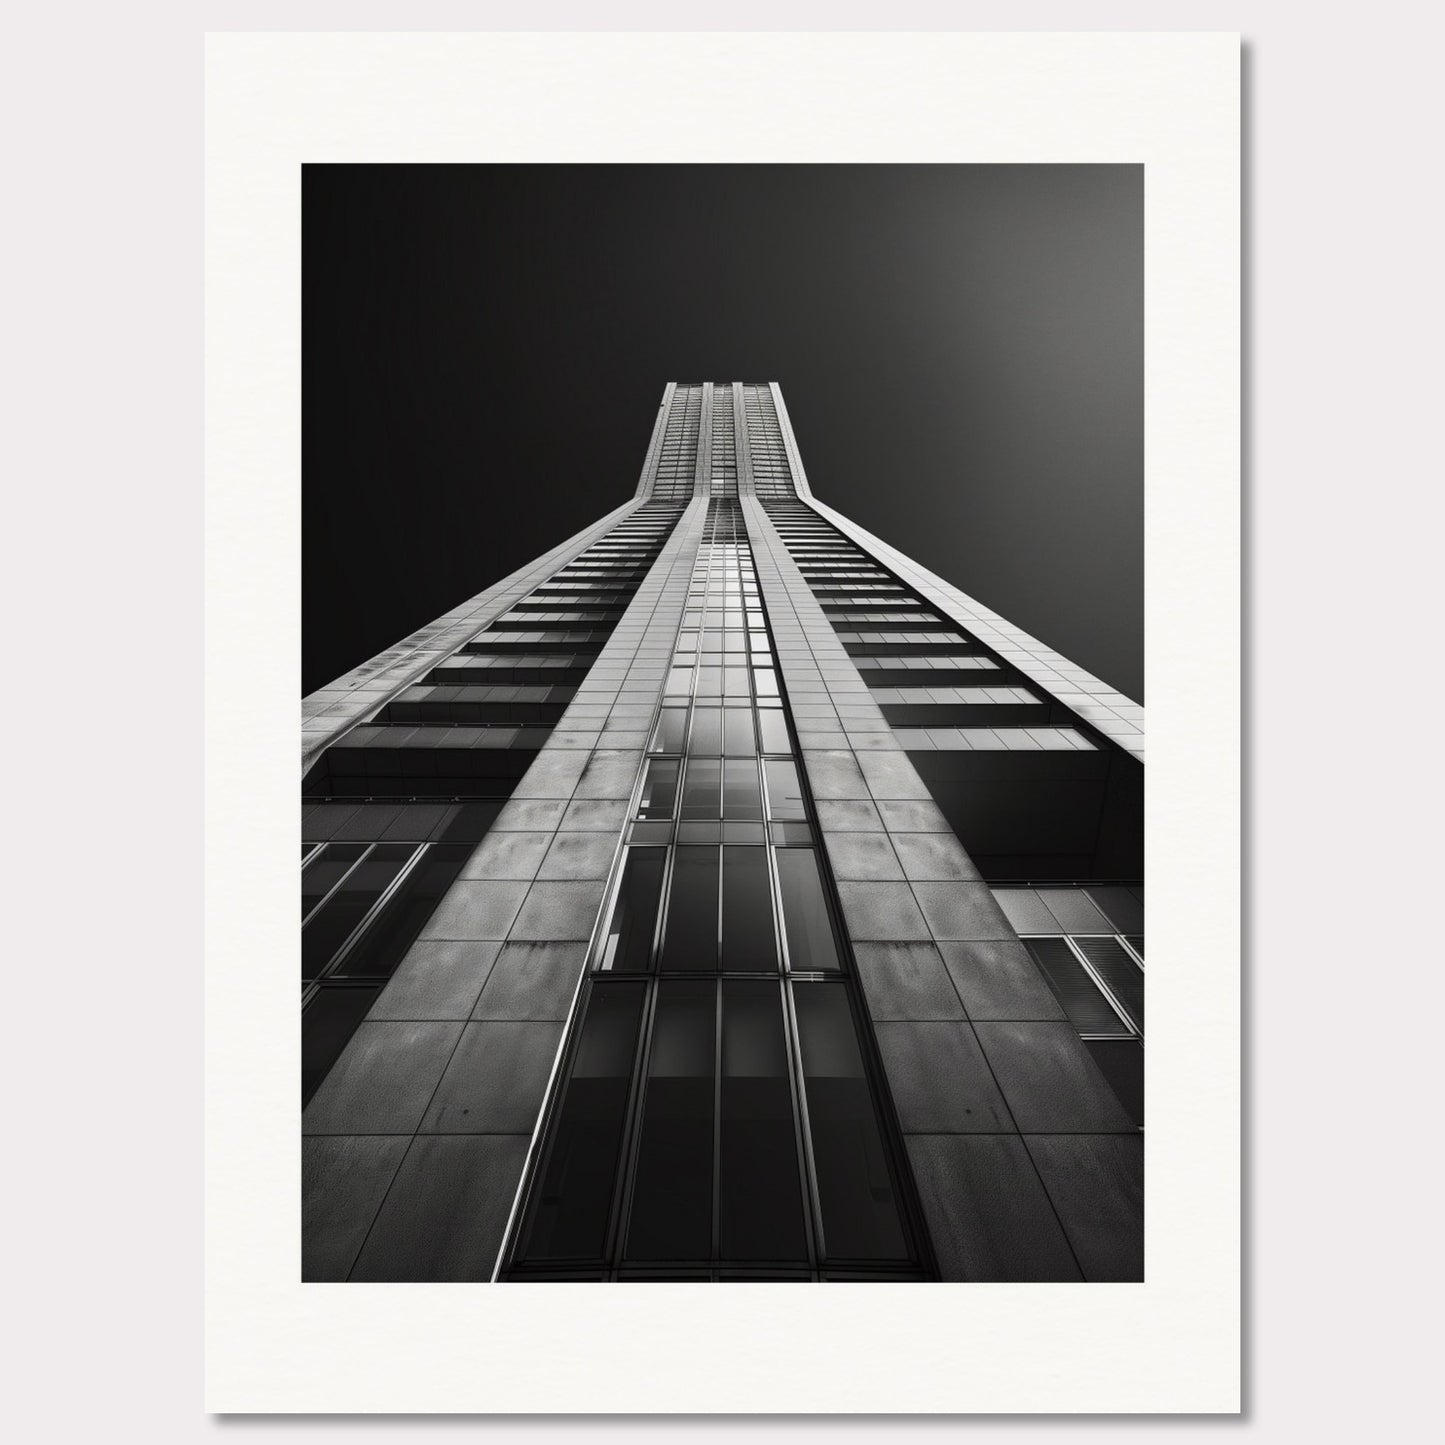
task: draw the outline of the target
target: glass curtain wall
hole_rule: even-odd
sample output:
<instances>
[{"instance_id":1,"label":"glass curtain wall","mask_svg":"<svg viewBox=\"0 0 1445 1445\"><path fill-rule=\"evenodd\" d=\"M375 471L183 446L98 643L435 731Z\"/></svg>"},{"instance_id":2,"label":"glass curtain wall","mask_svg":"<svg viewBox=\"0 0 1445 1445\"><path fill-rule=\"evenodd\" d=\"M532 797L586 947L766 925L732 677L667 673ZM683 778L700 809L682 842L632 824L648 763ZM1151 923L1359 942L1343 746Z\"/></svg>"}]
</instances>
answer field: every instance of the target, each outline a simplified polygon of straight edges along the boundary
<instances>
[{"instance_id":1,"label":"glass curtain wall","mask_svg":"<svg viewBox=\"0 0 1445 1445\"><path fill-rule=\"evenodd\" d=\"M714 498L610 899L572 1019L567 1050L508 1255L505 1277L569 1279L917 1279L928 1274L901 1159L888 1123L805 789L739 505Z\"/></svg>"}]
</instances>

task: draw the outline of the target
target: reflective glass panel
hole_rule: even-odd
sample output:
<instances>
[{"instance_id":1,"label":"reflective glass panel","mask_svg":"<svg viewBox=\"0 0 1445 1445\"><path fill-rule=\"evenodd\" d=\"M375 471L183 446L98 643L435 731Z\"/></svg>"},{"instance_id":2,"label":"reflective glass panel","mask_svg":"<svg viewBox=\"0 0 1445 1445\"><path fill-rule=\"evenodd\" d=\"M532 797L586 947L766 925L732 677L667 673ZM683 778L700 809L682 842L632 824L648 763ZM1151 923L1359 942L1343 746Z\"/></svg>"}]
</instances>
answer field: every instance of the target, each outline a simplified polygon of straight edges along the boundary
<instances>
[{"instance_id":1,"label":"reflective glass panel","mask_svg":"<svg viewBox=\"0 0 1445 1445\"><path fill-rule=\"evenodd\" d=\"M654 758L648 762L643 780L637 814L639 818L669 818L673 816L681 764L678 760L670 758Z\"/></svg>"},{"instance_id":2,"label":"reflective glass panel","mask_svg":"<svg viewBox=\"0 0 1445 1445\"><path fill-rule=\"evenodd\" d=\"M316 979L416 851L412 844L377 844L365 858L354 866L341 885L306 921L302 934L302 977Z\"/></svg>"},{"instance_id":3,"label":"reflective glass panel","mask_svg":"<svg viewBox=\"0 0 1445 1445\"><path fill-rule=\"evenodd\" d=\"M837 971L840 965L814 849L787 848L776 851L785 934L791 971Z\"/></svg>"},{"instance_id":4,"label":"reflective glass panel","mask_svg":"<svg viewBox=\"0 0 1445 1445\"><path fill-rule=\"evenodd\" d=\"M629 848L627 853L614 907L598 960L598 967L618 972L646 972L649 968L660 899L666 852L663 848Z\"/></svg>"},{"instance_id":5,"label":"reflective glass panel","mask_svg":"<svg viewBox=\"0 0 1445 1445\"><path fill-rule=\"evenodd\" d=\"M720 812L721 761L714 759L690 757L687 765L681 815L685 819L716 818Z\"/></svg>"},{"instance_id":6,"label":"reflective glass panel","mask_svg":"<svg viewBox=\"0 0 1445 1445\"><path fill-rule=\"evenodd\" d=\"M741 820L762 819L762 807L759 778L756 763L751 759L728 758L723 764L723 816L728 819Z\"/></svg>"},{"instance_id":7,"label":"reflective glass panel","mask_svg":"<svg viewBox=\"0 0 1445 1445\"><path fill-rule=\"evenodd\" d=\"M732 756L755 756L757 751L755 727L751 708L728 707L725 712L725 752Z\"/></svg>"},{"instance_id":8,"label":"reflective glass panel","mask_svg":"<svg viewBox=\"0 0 1445 1445\"><path fill-rule=\"evenodd\" d=\"M742 972L776 972L777 958L767 854L765 847L729 846L723 849L722 945L724 970Z\"/></svg>"},{"instance_id":9,"label":"reflective glass panel","mask_svg":"<svg viewBox=\"0 0 1445 1445\"><path fill-rule=\"evenodd\" d=\"M760 708L758 714L762 751L766 753L791 754L792 750L788 737L787 727L781 710L777 708Z\"/></svg>"},{"instance_id":10,"label":"reflective glass panel","mask_svg":"<svg viewBox=\"0 0 1445 1445\"><path fill-rule=\"evenodd\" d=\"M767 785L769 817L777 821L806 821L806 813L797 766L789 759L768 759L764 764Z\"/></svg>"},{"instance_id":11,"label":"reflective glass panel","mask_svg":"<svg viewBox=\"0 0 1445 1445\"><path fill-rule=\"evenodd\" d=\"M829 1258L902 1260L909 1254L875 1105L867 1083L854 1020L842 983L794 983L793 994L805 1084L816 1181L821 1204L825 1255Z\"/></svg>"},{"instance_id":12,"label":"reflective glass panel","mask_svg":"<svg viewBox=\"0 0 1445 1445\"><path fill-rule=\"evenodd\" d=\"M550 1149L529 1203L520 1257L525 1260L599 1259L603 1256L645 990L641 981L609 980L594 982L567 1082L552 1126Z\"/></svg>"},{"instance_id":13,"label":"reflective glass panel","mask_svg":"<svg viewBox=\"0 0 1445 1445\"><path fill-rule=\"evenodd\" d=\"M723 1258L734 1261L806 1259L802 1199L779 984L773 980L723 980L719 1206L720 1249Z\"/></svg>"},{"instance_id":14,"label":"reflective glass panel","mask_svg":"<svg viewBox=\"0 0 1445 1445\"><path fill-rule=\"evenodd\" d=\"M707 1259L712 1254L712 1195L714 1132L714 1073L718 986L710 981L664 979L659 982L643 1100L641 1129L626 1252L628 1258L643 1260Z\"/></svg>"},{"instance_id":15,"label":"reflective glass panel","mask_svg":"<svg viewBox=\"0 0 1445 1445\"><path fill-rule=\"evenodd\" d=\"M686 734L687 708L668 707L661 710L651 745L651 752L674 753L682 751Z\"/></svg>"},{"instance_id":16,"label":"reflective glass panel","mask_svg":"<svg viewBox=\"0 0 1445 1445\"><path fill-rule=\"evenodd\" d=\"M714 847L680 846L675 849L672 881L669 895L666 932L660 967L666 970L715 972L718 957L718 850Z\"/></svg>"}]
</instances>

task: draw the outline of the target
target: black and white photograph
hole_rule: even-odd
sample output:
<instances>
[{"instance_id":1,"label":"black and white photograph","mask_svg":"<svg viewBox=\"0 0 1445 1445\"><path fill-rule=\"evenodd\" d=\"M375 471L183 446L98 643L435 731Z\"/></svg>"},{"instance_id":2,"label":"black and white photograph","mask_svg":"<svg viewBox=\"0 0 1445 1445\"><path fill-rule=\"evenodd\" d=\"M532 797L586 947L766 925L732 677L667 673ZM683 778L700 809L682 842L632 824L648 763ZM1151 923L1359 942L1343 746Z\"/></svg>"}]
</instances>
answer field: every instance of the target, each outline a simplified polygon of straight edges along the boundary
<instances>
[{"instance_id":1,"label":"black and white photograph","mask_svg":"<svg viewBox=\"0 0 1445 1445\"><path fill-rule=\"evenodd\" d=\"M308 1282L1142 1281L1144 1277L1143 167L1138 165L319 165L302 172L302 1272Z\"/></svg>"},{"instance_id":2,"label":"black and white photograph","mask_svg":"<svg viewBox=\"0 0 1445 1445\"><path fill-rule=\"evenodd\" d=\"M208 1399L217 1410L644 1413L1228 1410L1237 1397L1238 1235L1237 38L1226 35L424 34L214 37L207 62L209 706L221 729L211 771L207 961Z\"/></svg>"}]
</instances>

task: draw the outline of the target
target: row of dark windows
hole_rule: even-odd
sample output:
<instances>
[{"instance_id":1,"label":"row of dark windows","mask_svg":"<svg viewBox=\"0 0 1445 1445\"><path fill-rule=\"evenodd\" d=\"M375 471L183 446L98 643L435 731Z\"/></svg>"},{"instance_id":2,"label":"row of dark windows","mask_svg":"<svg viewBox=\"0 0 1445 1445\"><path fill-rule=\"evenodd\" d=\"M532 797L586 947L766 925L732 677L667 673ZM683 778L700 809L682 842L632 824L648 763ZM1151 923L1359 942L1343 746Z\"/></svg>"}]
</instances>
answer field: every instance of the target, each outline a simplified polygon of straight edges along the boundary
<instances>
[{"instance_id":1,"label":"row of dark windows","mask_svg":"<svg viewBox=\"0 0 1445 1445\"><path fill-rule=\"evenodd\" d=\"M510 1272L515 1276L597 1264L696 1264L918 1267L893 1168L878 1117L848 991L841 982L749 978L636 980L615 977L590 980L543 1158L526 1205Z\"/></svg>"}]
</instances>

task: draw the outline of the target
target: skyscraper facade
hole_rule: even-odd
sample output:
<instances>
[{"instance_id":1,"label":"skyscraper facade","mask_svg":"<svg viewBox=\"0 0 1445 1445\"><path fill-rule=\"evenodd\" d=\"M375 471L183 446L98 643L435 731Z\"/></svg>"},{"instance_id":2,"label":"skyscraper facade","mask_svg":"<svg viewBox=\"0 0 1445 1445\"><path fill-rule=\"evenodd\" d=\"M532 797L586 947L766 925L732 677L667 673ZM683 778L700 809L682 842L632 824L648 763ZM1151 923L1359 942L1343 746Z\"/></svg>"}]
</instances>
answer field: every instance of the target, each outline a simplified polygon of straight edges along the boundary
<instances>
[{"instance_id":1,"label":"skyscraper facade","mask_svg":"<svg viewBox=\"0 0 1445 1445\"><path fill-rule=\"evenodd\" d=\"M541 558L305 700L303 727L303 1276L312 1280L1138 1280L1143 1278L1143 709L814 498L775 383L673 383L666 388L634 498Z\"/></svg>"}]
</instances>

